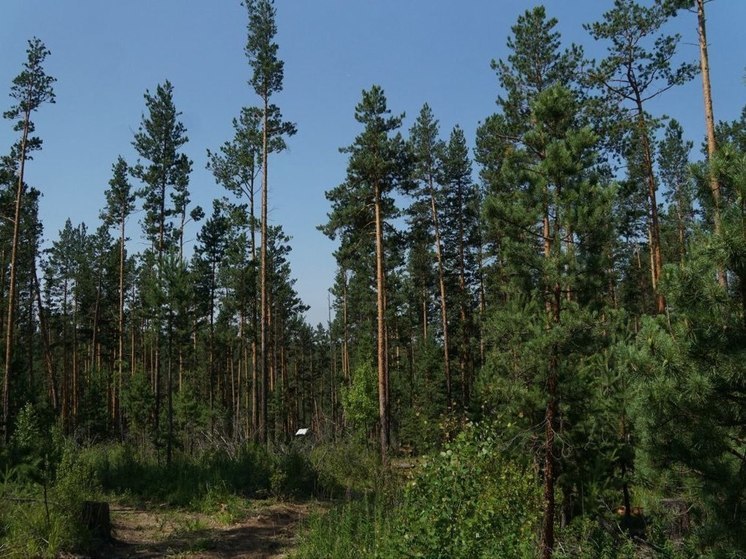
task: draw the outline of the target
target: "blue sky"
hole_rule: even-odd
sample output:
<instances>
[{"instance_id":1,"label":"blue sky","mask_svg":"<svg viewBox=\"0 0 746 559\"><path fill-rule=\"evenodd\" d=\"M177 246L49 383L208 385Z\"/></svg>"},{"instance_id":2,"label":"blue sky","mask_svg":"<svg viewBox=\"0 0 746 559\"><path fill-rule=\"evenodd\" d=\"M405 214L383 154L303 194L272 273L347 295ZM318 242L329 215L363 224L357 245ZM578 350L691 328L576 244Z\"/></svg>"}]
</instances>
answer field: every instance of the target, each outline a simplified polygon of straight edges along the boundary
<instances>
[{"instance_id":1,"label":"blue sky","mask_svg":"<svg viewBox=\"0 0 746 559\"><path fill-rule=\"evenodd\" d=\"M28 165L27 181L44 192L40 210L47 240L54 240L67 217L95 229L114 160L120 154L133 163L132 139L144 109L143 92L168 79L175 85L175 101L190 138L185 150L195 163L190 186L193 202L209 210L213 198L224 194L205 169L207 148L215 150L232 135L231 121L242 107L258 103L247 82L250 73L243 51L246 35L246 12L237 0L3 0L0 23L0 108L5 111L11 102L5 93L25 58L26 39L37 35L53 51L45 67L56 79L57 104L44 107L34 118L45 148ZM375 83L383 86L393 112L406 112L405 128L409 128L421 105L428 101L440 121L444 138L455 124L461 125L472 145L477 124L494 111L498 88L489 60L507 57L506 40L519 13L542 2L507 0L277 0L280 56L285 62L285 90L275 98L286 118L298 124L298 134L289 141L289 150L270 161L270 222L281 225L293 238L292 266L300 295L312 308L307 317L313 324L327 319L327 291L334 275L333 243L315 229L326 220L328 205L323 193L344 180L346 159L337 148L350 144L359 130L352 114L362 91ZM736 119L745 103L746 1L720 0L708 4L708 27L716 119ZM557 17L564 41L581 43L590 57L604 56L582 28L582 24L596 20L612 5L611 0L550 0L544 3L550 15ZM679 119L697 146L703 134L701 87L699 79L666 95L653 109ZM696 18L686 13L668 28L684 35L683 54L696 61ZM0 149L5 150L15 139L9 121L0 126ZM143 248L137 214L128 225L135 248Z\"/></svg>"}]
</instances>

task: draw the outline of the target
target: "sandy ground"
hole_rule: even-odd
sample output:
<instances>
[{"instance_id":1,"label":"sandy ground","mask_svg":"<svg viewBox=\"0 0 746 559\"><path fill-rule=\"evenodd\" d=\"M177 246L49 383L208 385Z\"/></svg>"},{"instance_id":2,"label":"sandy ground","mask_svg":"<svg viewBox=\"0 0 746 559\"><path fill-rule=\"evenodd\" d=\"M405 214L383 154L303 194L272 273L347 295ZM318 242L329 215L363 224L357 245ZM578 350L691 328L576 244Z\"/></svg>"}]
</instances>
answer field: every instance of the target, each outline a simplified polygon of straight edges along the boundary
<instances>
[{"instance_id":1,"label":"sandy ground","mask_svg":"<svg viewBox=\"0 0 746 559\"><path fill-rule=\"evenodd\" d=\"M145 510L114 506L111 512L113 531L115 541L100 552L99 556L115 559L134 558L155 558L159 557L216 559L224 558L273 559L285 558L293 546L300 521L308 515L313 505L302 503L276 503L267 501L253 503L243 519L230 524L223 524L218 520L219 515L208 515L163 508L153 508Z\"/></svg>"}]
</instances>

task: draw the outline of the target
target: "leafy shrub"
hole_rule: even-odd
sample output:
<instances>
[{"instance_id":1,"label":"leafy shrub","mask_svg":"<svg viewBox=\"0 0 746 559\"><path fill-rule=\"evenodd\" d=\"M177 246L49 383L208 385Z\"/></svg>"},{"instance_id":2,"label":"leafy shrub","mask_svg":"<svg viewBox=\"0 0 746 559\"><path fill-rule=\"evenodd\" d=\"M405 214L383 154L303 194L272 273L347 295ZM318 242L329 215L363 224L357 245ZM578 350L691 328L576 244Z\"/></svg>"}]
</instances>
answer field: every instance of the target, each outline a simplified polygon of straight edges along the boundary
<instances>
[{"instance_id":1,"label":"leafy shrub","mask_svg":"<svg viewBox=\"0 0 746 559\"><path fill-rule=\"evenodd\" d=\"M305 453L293 447L286 449L278 449L275 455L275 462L271 477L271 489L274 494L295 497L312 494L316 485L316 475L309 456Z\"/></svg>"},{"instance_id":2,"label":"leafy shrub","mask_svg":"<svg viewBox=\"0 0 746 559\"><path fill-rule=\"evenodd\" d=\"M22 483L6 481L4 489L25 498L14 502L5 503L0 512L0 522L4 527L2 546L11 556L32 557L55 557L62 550L87 550L92 543L90 535L82 524L82 513L83 501L96 499L100 496L95 474L88 464L80 460L78 449L69 441L64 447L59 464L54 464L56 476L46 495L42 488L47 486L27 486Z\"/></svg>"},{"instance_id":3,"label":"leafy shrub","mask_svg":"<svg viewBox=\"0 0 746 559\"><path fill-rule=\"evenodd\" d=\"M318 445L311 450L310 459L318 479L317 491L321 494L333 498L343 493L347 495L369 493L375 490L380 480L381 472L379 454L362 441L348 440Z\"/></svg>"},{"instance_id":4,"label":"leafy shrub","mask_svg":"<svg viewBox=\"0 0 746 559\"><path fill-rule=\"evenodd\" d=\"M296 557L300 559L365 557L386 558L416 557L434 559L534 558L536 551L537 530L540 518L540 490L537 480L527 467L502 459L502 449L488 427L468 426L465 431L422 466L402 495L400 488L386 483L379 485L378 491L359 500L342 504L327 514L313 517L301 535L301 543Z\"/></svg>"},{"instance_id":5,"label":"leafy shrub","mask_svg":"<svg viewBox=\"0 0 746 559\"><path fill-rule=\"evenodd\" d=\"M401 533L396 539L400 556L459 559L510 557L519 558L535 556L536 532L540 516L540 490L534 475L524 466L503 459L504 452L488 426L479 427L467 426L465 430L441 452L424 463L415 480L408 485L397 522Z\"/></svg>"},{"instance_id":6,"label":"leafy shrub","mask_svg":"<svg viewBox=\"0 0 746 559\"><path fill-rule=\"evenodd\" d=\"M375 426L378 419L377 375L370 363L366 363L352 369L350 385L341 387L341 400L346 420L360 437L365 437Z\"/></svg>"}]
</instances>

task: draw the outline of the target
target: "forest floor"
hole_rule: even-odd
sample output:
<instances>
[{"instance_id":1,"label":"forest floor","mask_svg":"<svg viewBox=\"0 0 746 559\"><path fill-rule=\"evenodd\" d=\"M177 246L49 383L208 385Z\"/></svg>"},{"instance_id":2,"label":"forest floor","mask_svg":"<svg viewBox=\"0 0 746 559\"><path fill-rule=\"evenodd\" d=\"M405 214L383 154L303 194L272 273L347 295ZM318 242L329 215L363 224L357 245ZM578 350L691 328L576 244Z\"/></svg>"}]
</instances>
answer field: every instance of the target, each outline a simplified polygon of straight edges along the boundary
<instances>
[{"instance_id":1,"label":"forest floor","mask_svg":"<svg viewBox=\"0 0 746 559\"><path fill-rule=\"evenodd\" d=\"M294 546L300 522L312 511L320 508L319 504L267 501L252 501L238 519L217 513L213 515L162 507L137 508L113 505L111 513L114 542L101 551L99 556L115 559L167 557L197 559L239 558L254 559L284 559Z\"/></svg>"}]
</instances>

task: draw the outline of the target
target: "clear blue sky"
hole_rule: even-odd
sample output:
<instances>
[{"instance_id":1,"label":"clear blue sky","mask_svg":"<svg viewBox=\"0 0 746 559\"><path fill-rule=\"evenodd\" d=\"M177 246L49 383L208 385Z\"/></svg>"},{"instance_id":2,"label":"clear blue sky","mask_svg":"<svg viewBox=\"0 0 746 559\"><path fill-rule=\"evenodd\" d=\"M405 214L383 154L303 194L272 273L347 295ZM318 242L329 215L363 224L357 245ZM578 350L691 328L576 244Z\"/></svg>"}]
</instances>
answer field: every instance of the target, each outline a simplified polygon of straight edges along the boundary
<instances>
[{"instance_id":1,"label":"clear blue sky","mask_svg":"<svg viewBox=\"0 0 746 559\"><path fill-rule=\"evenodd\" d=\"M246 35L246 12L238 0L2 0L0 23L0 110L11 104L6 94L25 57L26 40L37 35L53 51L46 68L56 79L57 105L46 106L34 117L45 147L28 166L28 181L44 193L40 208L47 240L54 240L67 217L95 229L113 163L119 153L134 162L131 141L144 109L143 92L168 79L175 85L175 100L190 139L185 149L195 163L190 185L193 201L209 211L212 199L223 194L205 168L207 148L215 149L232 136L231 120L242 107L258 103L247 83L249 71L243 51ZM327 319L327 289L331 286L335 265L332 255L335 245L316 230L329 209L323 193L344 180L346 160L337 148L351 143L358 130L352 114L362 90L377 82L385 89L392 110L407 113L406 129L425 101L429 103L440 120L444 137L456 123L463 127L472 145L477 124L494 111L498 88L489 60L506 57L506 37L520 12L542 2L506 0L277 0L280 54L285 63L285 91L275 99L287 119L297 122L298 134L289 141L289 150L270 161L270 219L293 237L292 267L302 299L312 307L307 317L313 324ZM746 1L718 0L708 4L710 50L716 119L736 119L746 100L744 81ZM564 40L583 44L589 57L603 57L581 26L596 19L613 4L610 0L551 0L544 2L550 15L557 17ZM701 84L697 81L667 94L657 108L681 121L697 146L703 134ZM687 13L670 27L684 35L684 53L696 61L696 20ZM15 138L9 122L0 125L0 150L6 151ZM131 237L141 243L138 215L128 225Z\"/></svg>"}]
</instances>

